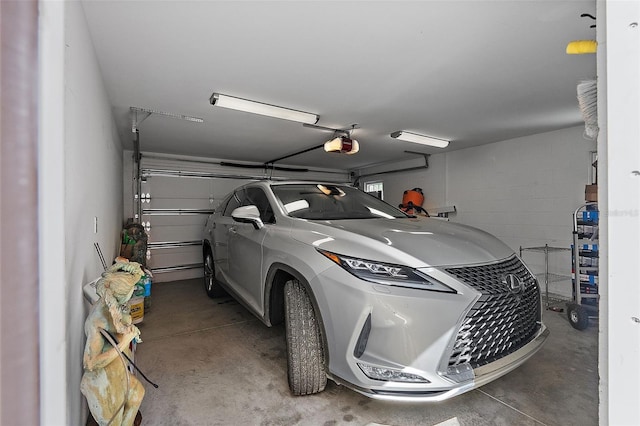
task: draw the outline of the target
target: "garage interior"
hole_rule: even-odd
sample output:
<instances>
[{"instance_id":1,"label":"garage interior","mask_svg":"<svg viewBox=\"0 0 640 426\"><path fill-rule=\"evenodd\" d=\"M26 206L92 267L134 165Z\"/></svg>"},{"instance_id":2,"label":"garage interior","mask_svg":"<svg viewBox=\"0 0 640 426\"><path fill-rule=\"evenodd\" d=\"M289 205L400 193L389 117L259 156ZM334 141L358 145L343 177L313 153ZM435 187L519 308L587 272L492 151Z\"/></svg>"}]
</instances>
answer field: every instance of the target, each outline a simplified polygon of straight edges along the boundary
<instances>
[{"instance_id":1,"label":"garage interior","mask_svg":"<svg viewBox=\"0 0 640 426\"><path fill-rule=\"evenodd\" d=\"M159 285L152 295L152 307L139 325L143 339L136 354L136 361L148 378L158 385L157 390L145 383L147 391L141 409L143 424L164 425L174 424L211 425L450 425L598 425L598 335L597 324L579 332L570 326L565 313L545 311L542 319L552 332L543 349L523 365L500 379L444 402L430 403L395 403L373 400L329 381L325 390L319 394L301 397L292 396L287 383L287 366L283 325L268 328L230 297L211 299L202 296L202 279L188 279Z\"/></svg>"},{"instance_id":2,"label":"garage interior","mask_svg":"<svg viewBox=\"0 0 640 426\"><path fill-rule=\"evenodd\" d=\"M141 410L143 424L363 424L407 425L580 424L640 425L640 293L638 289L640 170L639 2L607 1L258 2L97 1L66 2L27 1L36 15L13 17L37 22L37 85L25 85L37 105L37 176L38 282L31 304L38 365L25 366L37 374L21 394L34 396L27 402L8 397L16 382L5 378L5 371L24 369L26 358L14 365L4 349L12 342L10 288L20 286L4 260L2 275L2 424L15 424L26 404L40 424L86 424L88 405L80 393L85 319L90 308L83 288L104 270L96 246L109 262L119 254L122 227L130 217L145 227L149 236L148 266L154 273L150 304L140 325L142 342L136 350L136 363L160 388L148 386ZM209 299L203 290L201 232L207 216L227 192L240 183L263 178L350 182L380 194L387 203L398 206L405 190L418 187L425 192L424 208L434 216L483 229L507 243L544 282L553 298L544 297L543 320L552 332L544 348L520 368L485 386L445 402L430 404L393 404L374 401L331 382L322 394L294 398L288 391L283 327L267 328L231 298ZM596 185L600 215L598 313L585 330L575 330L554 300L571 299L572 214L585 202L585 186ZM312 113L320 119L307 125L211 105L214 92ZM575 97L578 83L597 78L599 132L596 138L585 137L585 119ZM2 231L16 225L6 213L9 152L7 130L9 100L3 96ZM358 141L360 151L352 155L325 152L325 142L342 135ZM418 133L449 142L445 149L403 141L391 135L400 131ZM567 44L580 40L597 40L597 53L566 54ZM2 236L3 253L23 248ZM13 9L2 4L3 29ZM7 62L3 30L3 70Z\"/></svg>"}]
</instances>

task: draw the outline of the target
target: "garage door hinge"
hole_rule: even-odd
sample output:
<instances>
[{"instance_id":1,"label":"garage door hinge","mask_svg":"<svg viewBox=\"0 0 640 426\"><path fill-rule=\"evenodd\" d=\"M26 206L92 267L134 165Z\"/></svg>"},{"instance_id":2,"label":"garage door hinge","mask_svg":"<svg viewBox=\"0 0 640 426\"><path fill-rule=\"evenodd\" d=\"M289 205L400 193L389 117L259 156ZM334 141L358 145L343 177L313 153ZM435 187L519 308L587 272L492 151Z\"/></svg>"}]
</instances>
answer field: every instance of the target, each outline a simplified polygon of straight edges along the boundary
<instances>
[{"instance_id":1,"label":"garage door hinge","mask_svg":"<svg viewBox=\"0 0 640 426\"><path fill-rule=\"evenodd\" d=\"M134 200L137 201L140 197L141 202L144 203L150 203L151 200L150 193L142 193L141 195L137 194L134 195Z\"/></svg>"}]
</instances>

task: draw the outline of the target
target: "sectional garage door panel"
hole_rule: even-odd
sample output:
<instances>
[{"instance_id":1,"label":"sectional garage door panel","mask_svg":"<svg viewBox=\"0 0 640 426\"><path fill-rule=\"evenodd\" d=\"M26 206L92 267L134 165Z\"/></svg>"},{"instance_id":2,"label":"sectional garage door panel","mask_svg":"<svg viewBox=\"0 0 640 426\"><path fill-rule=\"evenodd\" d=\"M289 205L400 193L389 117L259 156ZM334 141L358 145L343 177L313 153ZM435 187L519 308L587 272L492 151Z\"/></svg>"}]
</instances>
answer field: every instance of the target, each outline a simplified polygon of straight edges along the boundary
<instances>
[{"instance_id":1,"label":"sectional garage door panel","mask_svg":"<svg viewBox=\"0 0 640 426\"><path fill-rule=\"evenodd\" d=\"M196 246L192 246L159 250L153 250L152 257L155 266L153 267L156 271L168 268L172 268L178 265L189 266L194 266L188 269L198 269L202 262L202 249L200 245ZM197 276L201 276L203 271L199 270Z\"/></svg>"},{"instance_id":2,"label":"sectional garage door panel","mask_svg":"<svg viewBox=\"0 0 640 426\"><path fill-rule=\"evenodd\" d=\"M148 240L147 265L154 273L154 281L159 282L202 277L202 233L208 216L221 202L228 193L238 186L267 176L262 169L229 167L213 162L158 157L151 154L143 154L141 164L140 197L139 206L133 210L141 212L141 222L148 231ZM289 179L347 181L348 173L339 171L316 171L297 173L287 172Z\"/></svg>"},{"instance_id":3,"label":"sectional garage door panel","mask_svg":"<svg viewBox=\"0 0 640 426\"><path fill-rule=\"evenodd\" d=\"M149 237L149 242L155 243L178 242L184 242L197 240L201 240L202 236L202 231L205 225L206 217L200 217L198 223L186 224L172 224L162 225L158 223L160 221L158 217L148 217L143 214L143 221L148 221L150 225L148 233ZM172 220L177 221L177 219Z\"/></svg>"},{"instance_id":4,"label":"sectional garage door panel","mask_svg":"<svg viewBox=\"0 0 640 426\"><path fill-rule=\"evenodd\" d=\"M198 209L202 210L212 209L216 206L209 199L197 198L159 198L155 196L148 202L144 202L142 206L144 214L144 210L152 210L155 215L161 215L162 212L154 210L173 210L178 208L184 210ZM155 193L152 190L149 194Z\"/></svg>"},{"instance_id":5,"label":"sectional garage door panel","mask_svg":"<svg viewBox=\"0 0 640 426\"><path fill-rule=\"evenodd\" d=\"M196 178L181 178L161 176L150 176L146 178L146 185L143 182L143 193L145 185L153 188L153 199L164 199L168 198L175 199L195 199L202 198L203 194L209 195L212 188L210 179Z\"/></svg>"},{"instance_id":6,"label":"sectional garage door panel","mask_svg":"<svg viewBox=\"0 0 640 426\"><path fill-rule=\"evenodd\" d=\"M246 182L245 180L236 179L196 178L183 178L173 177L153 176L148 178L141 185L142 191L143 209L213 209L220 203L225 195L236 187Z\"/></svg>"},{"instance_id":7,"label":"sectional garage door panel","mask_svg":"<svg viewBox=\"0 0 640 426\"><path fill-rule=\"evenodd\" d=\"M228 192L247 181L242 179L210 178L193 178L150 176L142 186L142 222L148 230L149 241L148 266L153 271L156 282L171 280L192 278L201 276L202 249L201 245L202 233L208 216ZM167 247L168 243L195 243L199 245L175 248Z\"/></svg>"}]
</instances>

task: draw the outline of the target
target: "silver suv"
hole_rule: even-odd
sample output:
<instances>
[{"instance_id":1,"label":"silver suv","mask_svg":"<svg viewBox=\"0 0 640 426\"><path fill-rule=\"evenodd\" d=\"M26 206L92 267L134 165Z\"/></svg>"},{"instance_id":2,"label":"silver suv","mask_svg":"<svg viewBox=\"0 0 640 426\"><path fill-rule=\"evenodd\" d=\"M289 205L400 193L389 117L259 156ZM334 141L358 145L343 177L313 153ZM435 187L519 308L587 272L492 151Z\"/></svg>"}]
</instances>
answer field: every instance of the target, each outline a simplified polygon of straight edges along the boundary
<instances>
[{"instance_id":1,"label":"silver suv","mask_svg":"<svg viewBox=\"0 0 640 426\"><path fill-rule=\"evenodd\" d=\"M510 247L483 231L433 218L413 217L351 186L324 183L259 181L245 185L229 194L207 221L203 239L204 281L207 294L214 298L226 290L268 326L285 323L289 386L294 396L322 392L329 378L367 396L383 400L440 401L476 388L517 368L540 349L549 332L541 321L540 289L535 278Z\"/></svg>"}]
</instances>

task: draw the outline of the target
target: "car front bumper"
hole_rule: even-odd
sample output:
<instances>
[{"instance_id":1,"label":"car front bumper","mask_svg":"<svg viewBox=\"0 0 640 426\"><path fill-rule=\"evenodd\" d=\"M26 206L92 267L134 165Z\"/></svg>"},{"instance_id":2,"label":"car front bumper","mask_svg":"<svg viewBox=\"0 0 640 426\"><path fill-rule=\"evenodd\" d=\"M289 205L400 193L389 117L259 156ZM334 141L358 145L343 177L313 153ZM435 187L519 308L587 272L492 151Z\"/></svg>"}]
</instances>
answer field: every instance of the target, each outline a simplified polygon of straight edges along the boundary
<instances>
[{"instance_id":1,"label":"car front bumper","mask_svg":"<svg viewBox=\"0 0 640 426\"><path fill-rule=\"evenodd\" d=\"M376 284L358 279L337 266L329 268L310 282L323 323L328 359L328 374L331 379L371 398L382 400L405 401L441 401L474 389L511 371L526 361L540 349L550 332L541 323L535 335L520 348L502 357L474 369L467 365L468 370L459 375L448 373L447 367L456 335L466 315L480 296L478 292L450 276L438 271L432 271L434 278L455 289L458 293L445 293ZM421 382L379 380L367 376L357 364L398 371L423 378ZM363 332L367 336L363 342Z\"/></svg>"},{"instance_id":2,"label":"car front bumper","mask_svg":"<svg viewBox=\"0 0 640 426\"><path fill-rule=\"evenodd\" d=\"M427 390L421 391L417 390L395 391L375 389L365 389L346 382L341 383L339 378L332 378L337 382L342 384L357 392L374 399L381 400L403 402L433 402L442 401L453 397L477 388L498 378L510 372L525 362L535 354L543 345L549 334L549 330L543 324L537 336L529 343L515 352L508 355L495 362L483 366L473 370L474 378L472 381L453 385L447 390Z\"/></svg>"}]
</instances>

